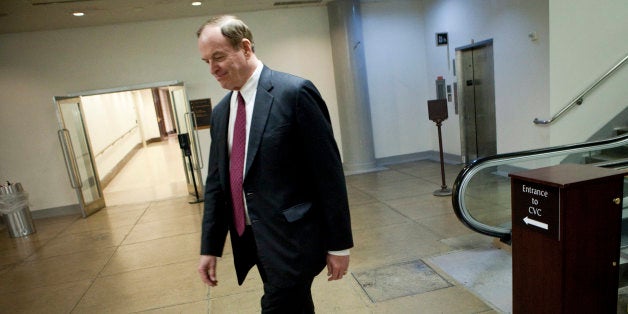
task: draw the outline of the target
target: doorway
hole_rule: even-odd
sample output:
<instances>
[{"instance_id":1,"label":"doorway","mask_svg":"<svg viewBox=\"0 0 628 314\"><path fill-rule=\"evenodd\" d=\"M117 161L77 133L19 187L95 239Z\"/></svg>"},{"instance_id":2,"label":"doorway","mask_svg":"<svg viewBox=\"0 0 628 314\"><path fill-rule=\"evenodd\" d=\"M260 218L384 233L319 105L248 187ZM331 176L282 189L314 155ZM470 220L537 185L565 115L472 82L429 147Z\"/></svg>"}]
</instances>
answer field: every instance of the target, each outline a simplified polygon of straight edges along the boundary
<instances>
[{"instance_id":1,"label":"doorway","mask_svg":"<svg viewBox=\"0 0 628 314\"><path fill-rule=\"evenodd\" d=\"M177 132L189 132L189 127L178 122L185 113L190 112L183 84L178 82L164 84L156 84L126 88L88 92L66 97L55 97L60 128L59 135L72 185L76 191L84 218L107 206L143 202L190 194L190 186L199 183L189 181L189 171L185 157L178 143ZM85 197L85 190L89 191L89 198ZM197 148L192 151L197 154L201 150ZM80 169L92 169L88 173ZM98 200L98 204L92 204L94 199Z\"/></svg>"},{"instance_id":2,"label":"doorway","mask_svg":"<svg viewBox=\"0 0 628 314\"><path fill-rule=\"evenodd\" d=\"M180 149L176 135L172 135L161 141L152 142L147 145L136 150L130 158L103 189L104 198L108 206L146 202L188 195L185 173L183 166L180 162Z\"/></svg>"},{"instance_id":3,"label":"doorway","mask_svg":"<svg viewBox=\"0 0 628 314\"><path fill-rule=\"evenodd\" d=\"M458 71L458 83L459 114L461 138L461 149L463 162L467 164L476 159L497 154L494 76L493 51L493 41L490 39L462 47L456 48L456 67Z\"/></svg>"}]
</instances>

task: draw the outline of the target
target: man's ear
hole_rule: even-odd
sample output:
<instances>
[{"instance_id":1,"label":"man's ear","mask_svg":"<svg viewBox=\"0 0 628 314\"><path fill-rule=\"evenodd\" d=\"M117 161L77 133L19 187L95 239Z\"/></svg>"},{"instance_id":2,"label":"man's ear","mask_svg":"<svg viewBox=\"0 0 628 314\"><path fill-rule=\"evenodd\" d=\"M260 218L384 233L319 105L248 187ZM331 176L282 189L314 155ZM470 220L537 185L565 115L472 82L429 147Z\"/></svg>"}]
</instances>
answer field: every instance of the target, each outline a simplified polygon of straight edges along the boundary
<instances>
[{"instance_id":1,"label":"man's ear","mask_svg":"<svg viewBox=\"0 0 628 314\"><path fill-rule=\"evenodd\" d=\"M245 56L249 56L248 55L253 53L253 43L249 40L245 38L243 39L241 44L242 48L244 51Z\"/></svg>"}]
</instances>

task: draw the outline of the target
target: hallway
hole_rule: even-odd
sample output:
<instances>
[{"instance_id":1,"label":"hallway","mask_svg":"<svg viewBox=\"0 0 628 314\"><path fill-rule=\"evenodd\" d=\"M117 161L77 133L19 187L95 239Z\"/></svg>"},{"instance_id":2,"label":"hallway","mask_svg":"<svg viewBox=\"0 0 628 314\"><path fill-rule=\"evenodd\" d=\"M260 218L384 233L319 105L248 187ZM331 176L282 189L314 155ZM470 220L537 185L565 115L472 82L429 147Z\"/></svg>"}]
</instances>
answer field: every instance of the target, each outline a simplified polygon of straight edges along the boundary
<instances>
[{"instance_id":1,"label":"hallway","mask_svg":"<svg viewBox=\"0 0 628 314\"><path fill-rule=\"evenodd\" d=\"M254 269L241 287L237 287L229 245L218 266L219 286L210 290L201 283L196 272L198 257L202 204L188 204L188 197L173 197L155 201L145 201L124 205L112 205L86 219L72 216L34 220L38 232L28 237L11 239L5 233L0 238L0 309L10 313L259 313L259 299L262 293L260 277ZM459 222L452 211L450 197L433 197L432 192L440 188L440 165L429 160L390 166L387 170L351 176L347 178L356 247L351 250L350 276L336 282L327 282L323 272L313 283L314 300L318 313L500 313L493 303L469 288L469 282L454 279L435 264L438 259L471 250L489 251L498 254L505 253L494 248L492 239L473 233ZM469 273L475 271L475 265L460 259L453 268ZM452 184L461 166L446 165L447 183ZM498 291L507 302L510 291ZM480 279L488 277L471 275L469 281ZM508 281L498 277L492 281Z\"/></svg>"},{"instance_id":2,"label":"hallway","mask_svg":"<svg viewBox=\"0 0 628 314\"><path fill-rule=\"evenodd\" d=\"M149 144L144 148L139 149L131 159L124 167L103 190L105 201L108 206L146 202L183 196L187 195L187 187L184 166L182 162L181 153L176 135L168 137L168 140Z\"/></svg>"}]
</instances>

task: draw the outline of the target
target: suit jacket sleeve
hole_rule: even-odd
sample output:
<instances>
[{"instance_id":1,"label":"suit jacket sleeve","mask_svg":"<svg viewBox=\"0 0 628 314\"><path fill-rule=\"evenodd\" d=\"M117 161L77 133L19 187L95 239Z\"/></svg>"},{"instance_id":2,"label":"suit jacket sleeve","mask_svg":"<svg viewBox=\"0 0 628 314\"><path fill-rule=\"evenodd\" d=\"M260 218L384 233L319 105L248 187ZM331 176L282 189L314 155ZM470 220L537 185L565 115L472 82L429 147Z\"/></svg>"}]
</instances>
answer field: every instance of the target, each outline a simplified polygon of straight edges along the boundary
<instances>
[{"instance_id":1,"label":"suit jacket sleeve","mask_svg":"<svg viewBox=\"0 0 628 314\"><path fill-rule=\"evenodd\" d=\"M223 129L224 119L218 119L224 114L224 110L218 108L225 108L219 104L214 111L211 118L211 126L210 133L212 140L210 146L210 153L208 165L208 173L206 181L204 200L204 210L202 224L201 247L201 255L205 255L222 256L222 254L228 230L228 218L224 216L231 211L225 208L228 206L225 197L225 192L221 184L219 168L221 152L226 154L226 148L224 143L226 136L220 136L216 133ZM225 147L224 153L220 150Z\"/></svg>"},{"instance_id":2,"label":"suit jacket sleeve","mask_svg":"<svg viewBox=\"0 0 628 314\"><path fill-rule=\"evenodd\" d=\"M340 154L333 133L329 113L324 101L315 86L309 81L305 81L298 95L297 112L297 118L301 139L304 144L305 153L304 168L310 171L309 175L312 179L311 185L314 198L318 208L323 211L323 219L325 224L326 246L329 251L338 251L348 249L353 246L348 200L345 179Z\"/></svg>"}]
</instances>

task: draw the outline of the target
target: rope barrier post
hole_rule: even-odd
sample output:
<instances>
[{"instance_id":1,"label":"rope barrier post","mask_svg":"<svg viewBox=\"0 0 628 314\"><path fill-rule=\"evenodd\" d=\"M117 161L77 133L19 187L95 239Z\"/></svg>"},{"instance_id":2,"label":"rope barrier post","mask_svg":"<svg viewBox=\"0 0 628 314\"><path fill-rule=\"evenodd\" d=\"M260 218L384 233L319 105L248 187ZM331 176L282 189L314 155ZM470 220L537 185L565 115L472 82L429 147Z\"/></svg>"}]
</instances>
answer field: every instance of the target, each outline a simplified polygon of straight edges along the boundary
<instances>
[{"instance_id":1,"label":"rope barrier post","mask_svg":"<svg viewBox=\"0 0 628 314\"><path fill-rule=\"evenodd\" d=\"M439 148L439 152L441 172L441 178L442 180L441 189L434 191L432 195L439 196L447 196L452 195L452 190L447 187L445 176L444 163L444 158L442 142L442 135L441 130L442 122L448 118L447 105L447 99L438 99L436 100L428 100L428 113L429 119L435 122L438 129Z\"/></svg>"}]
</instances>

